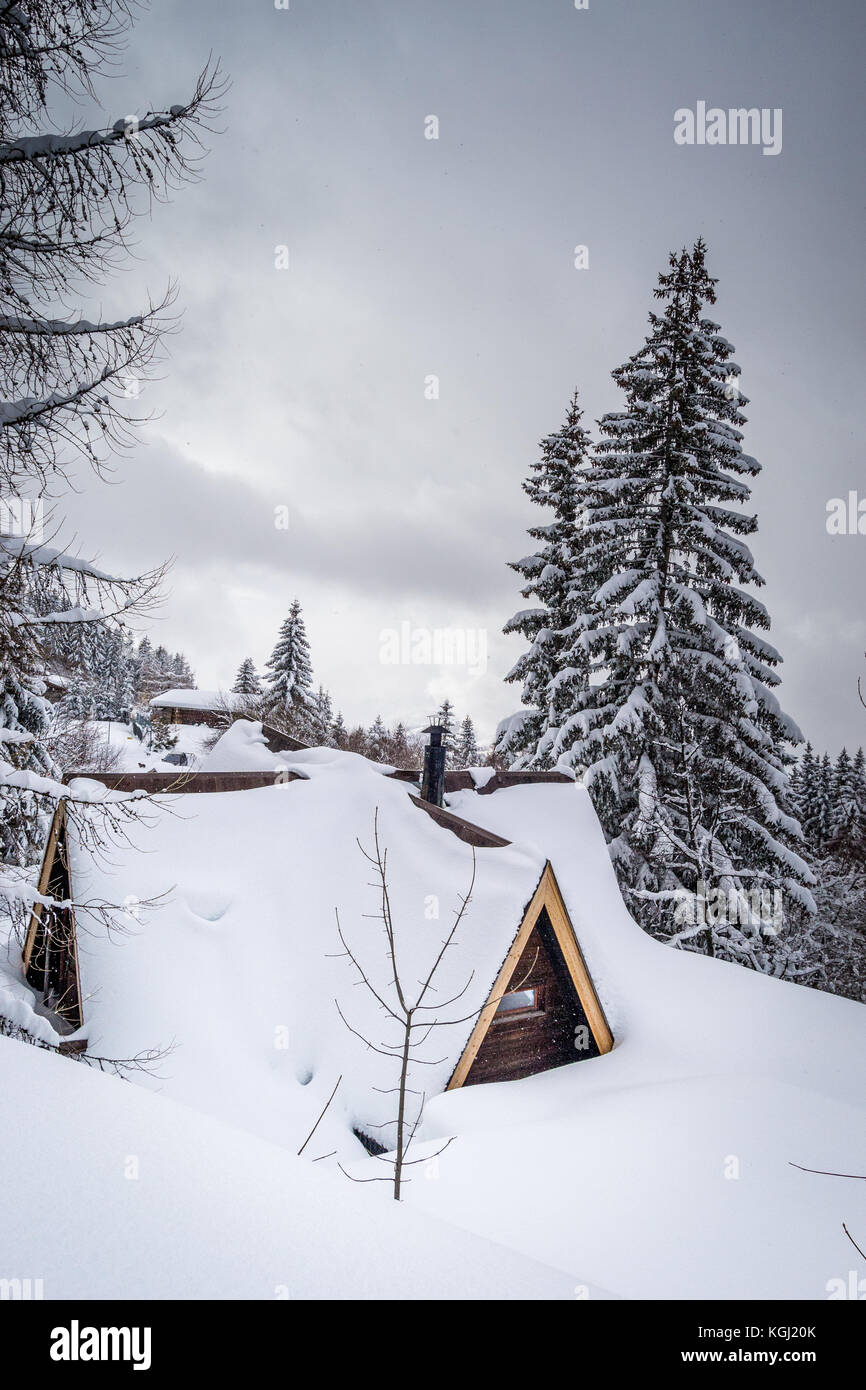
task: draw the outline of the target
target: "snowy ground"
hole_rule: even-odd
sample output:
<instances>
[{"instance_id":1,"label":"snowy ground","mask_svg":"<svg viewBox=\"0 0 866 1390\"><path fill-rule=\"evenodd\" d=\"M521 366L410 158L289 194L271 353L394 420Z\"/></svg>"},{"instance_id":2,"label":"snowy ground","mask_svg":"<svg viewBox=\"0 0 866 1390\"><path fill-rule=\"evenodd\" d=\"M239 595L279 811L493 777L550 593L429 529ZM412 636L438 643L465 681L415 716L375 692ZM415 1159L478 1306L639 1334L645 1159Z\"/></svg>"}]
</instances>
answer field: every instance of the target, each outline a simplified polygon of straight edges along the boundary
<instances>
[{"instance_id":1,"label":"snowy ground","mask_svg":"<svg viewBox=\"0 0 866 1390\"><path fill-rule=\"evenodd\" d=\"M178 739L174 747L162 752L150 750L132 734L131 726L117 721L89 721L92 728L97 732L100 742L108 745L118 758L115 770L119 772L158 771L175 771L177 766L164 760L166 751L174 754L187 753L189 769L196 768L203 755L203 743L214 733L213 729L205 725L178 725L173 727Z\"/></svg>"},{"instance_id":2,"label":"snowy ground","mask_svg":"<svg viewBox=\"0 0 866 1390\"><path fill-rule=\"evenodd\" d=\"M423 1078L431 1093L416 1157L427 1157L454 1135L447 1152L415 1167L399 1209L383 1184L355 1185L336 1168L339 1159L355 1177L381 1176L384 1167L361 1151L351 1125L378 1117L373 1089L394 1079L341 1025L333 1005L338 994L365 1028L373 1023L335 950L334 906L375 963L377 936L355 835L368 841L375 808L392 849L395 902L413 973L442 929L421 911L431 892L441 895L443 919L467 877L472 851L411 804L406 789L354 755L315 750L281 757L305 779L256 791L170 799L153 823L134 832L143 855L117 846L104 865L73 862L77 894L132 900L126 936L81 935L87 1033L93 1050L117 1057L175 1041L158 1077L131 1086L11 1042L3 1043L4 1091L16 1153L7 1172L6 1262L35 1273L41 1259L58 1288L171 1297L213 1291L268 1298L277 1284L302 1294L389 1296L391 1242L421 1243L425 1258L403 1261L412 1296L552 1296L826 1298L832 1281L866 1274L841 1222L862 1245L866 1232L866 1184L802 1172L793 1164L845 1173L866 1172L866 1009L861 1005L663 946L646 937L625 912L588 797L580 786L548 785L452 796L450 808L513 841L507 849L478 851L478 883L454 970L473 964L483 996L509 945L544 862L551 860L616 1040L612 1054L516 1082L440 1093L464 1039L454 1036L447 1059ZM56 1240L30 1218L20 1174L38 1191L71 1190ZM302 1159L293 1157L342 1072L339 1094ZM136 1270L120 1235L120 1214L149 1255ZM221 757L266 757L247 729ZM122 1179L122 1156L132 1154L154 1181ZM111 1284L99 1254L106 1240L123 1287ZM373 1278L357 1251L366 1239L381 1258ZM137 901L164 892L159 910L137 914ZM215 1210L227 1221L224 1247L212 1232ZM96 1206L110 1217L89 1231L85 1213ZM31 1009L19 982L16 1008ZM72 1139L55 1144L58 1123Z\"/></svg>"},{"instance_id":3,"label":"snowy ground","mask_svg":"<svg viewBox=\"0 0 866 1390\"><path fill-rule=\"evenodd\" d=\"M45 1299L89 1298L566 1299L575 1296L570 1278L490 1242L395 1204L373 1208L357 1199L359 1188L279 1148L121 1080L14 1041L0 1037L0 1126L3 1164L0 1188L0 1278L42 1279Z\"/></svg>"}]
</instances>

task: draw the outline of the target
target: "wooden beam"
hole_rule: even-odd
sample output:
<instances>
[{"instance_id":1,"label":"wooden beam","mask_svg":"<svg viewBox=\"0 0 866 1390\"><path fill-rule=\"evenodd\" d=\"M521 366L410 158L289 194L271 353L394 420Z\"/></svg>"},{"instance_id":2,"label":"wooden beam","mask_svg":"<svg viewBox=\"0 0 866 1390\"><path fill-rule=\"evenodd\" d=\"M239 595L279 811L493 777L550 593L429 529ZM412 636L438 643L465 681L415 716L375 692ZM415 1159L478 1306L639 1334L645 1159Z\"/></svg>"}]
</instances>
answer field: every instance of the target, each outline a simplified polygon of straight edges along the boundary
<instances>
[{"instance_id":1,"label":"wooden beam","mask_svg":"<svg viewBox=\"0 0 866 1390\"><path fill-rule=\"evenodd\" d=\"M608 1053L613 1048L613 1037L587 968L550 862L548 860L511 946L446 1089L457 1089L464 1084L519 960L542 911L546 909L568 970L600 1054Z\"/></svg>"},{"instance_id":2,"label":"wooden beam","mask_svg":"<svg viewBox=\"0 0 866 1390\"><path fill-rule=\"evenodd\" d=\"M546 883L545 906L597 1046L603 1055L613 1048L613 1036L585 962L583 955L559 888L552 866L548 860L543 878Z\"/></svg>"},{"instance_id":3,"label":"wooden beam","mask_svg":"<svg viewBox=\"0 0 866 1390\"><path fill-rule=\"evenodd\" d=\"M411 801L430 816L438 824L454 833L458 838L471 845L484 848L496 848L507 847L511 842L455 814L416 795L409 793Z\"/></svg>"}]
</instances>

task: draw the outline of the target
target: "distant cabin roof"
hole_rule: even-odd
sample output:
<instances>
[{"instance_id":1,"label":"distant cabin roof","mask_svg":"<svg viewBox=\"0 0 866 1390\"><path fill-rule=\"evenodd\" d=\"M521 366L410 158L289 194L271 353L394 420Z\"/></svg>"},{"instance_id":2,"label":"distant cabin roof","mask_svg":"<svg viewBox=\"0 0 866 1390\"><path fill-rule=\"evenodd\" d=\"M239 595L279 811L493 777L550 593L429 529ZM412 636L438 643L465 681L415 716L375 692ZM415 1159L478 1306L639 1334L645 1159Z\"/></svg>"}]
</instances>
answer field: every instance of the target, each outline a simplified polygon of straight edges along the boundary
<instances>
[{"instance_id":1,"label":"distant cabin roof","mask_svg":"<svg viewBox=\"0 0 866 1390\"><path fill-rule=\"evenodd\" d=\"M170 689L152 698L149 703L151 707L200 710L204 711L235 710L243 707L247 697L229 691L194 689Z\"/></svg>"}]
</instances>

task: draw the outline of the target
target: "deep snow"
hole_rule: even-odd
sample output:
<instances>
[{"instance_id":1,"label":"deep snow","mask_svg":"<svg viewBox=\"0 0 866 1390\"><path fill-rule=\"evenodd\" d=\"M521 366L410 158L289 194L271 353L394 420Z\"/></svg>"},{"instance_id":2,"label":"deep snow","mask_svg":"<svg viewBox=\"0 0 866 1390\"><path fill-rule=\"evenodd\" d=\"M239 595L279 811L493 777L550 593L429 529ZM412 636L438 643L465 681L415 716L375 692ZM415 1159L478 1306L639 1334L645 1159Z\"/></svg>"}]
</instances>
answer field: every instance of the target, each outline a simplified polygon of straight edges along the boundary
<instances>
[{"instance_id":1,"label":"deep snow","mask_svg":"<svg viewBox=\"0 0 866 1390\"><path fill-rule=\"evenodd\" d=\"M793 1164L852 1173L865 1171L866 1013L862 1005L663 946L642 933L624 908L587 792L580 786L548 784L450 796L450 809L512 841L508 848L477 851L477 886L443 982L443 995L476 971L464 1008L485 998L548 857L615 1036L613 1053L521 1081L441 1093L472 1024L450 1030L425 1053L443 1060L415 1078L429 1095L416 1157L432 1155L445 1137L457 1136L445 1153L413 1169L401 1214L426 1212L564 1273L568 1289L585 1286L628 1297L827 1297L828 1283L862 1264L840 1227L844 1219L855 1237L866 1232L864 1184L801 1172ZM189 1138L225 1124L219 1182L248 1200L250 1163L273 1175L277 1145L294 1155L341 1073L338 1095L296 1170L315 1158L316 1183L329 1174L359 1222L394 1222L385 1184L353 1185L335 1169L338 1158L358 1177L381 1176L385 1167L364 1155L351 1131L390 1118L393 1102L376 1090L394 1084L393 1063L363 1048L342 1024L333 1001L375 1041L384 1020L339 954L333 910L339 906L347 936L382 982L383 944L369 872L354 839L369 845L376 807L388 856L406 978L415 978L440 940L471 871L472 851L412 804L405 787L355 755L313 750L278 756L274 786L257 791L165 798L155 823L133 832L142 855L118 844L106 865L73 855L74 892L81 903L93 892L127 905L127 935L86 934L86 915L79 912L87 1035L95 1051L118 1057L176 1042L159 1079L138 1079L174 1102L168 1124ZM47 1112L62 1085L78 1105L80 1067L41 1055ZM346 1289L324 1203L303 1231L310 1240L320 1219L336 1298ZM237 727L216 759L263 758L255 731ZM163 1142L158 1098L126 1085L154 1129L155 1155ZM162 1197L149 1210L160 1255L175 1247ZM308 1189L292 1178L279 1219L300 1221ZM302 771L305 780L279 783L280 765ZM31 1160L44 1183L47 1154L34 1147ZM26 1223L17 1227L21 1260L29 1250ZM459 1297L481 1296L470 1272ZM138 901L162 893L168 896L151 912ZM182 1263L192 1288L198 1253ZM261 1221L272 1193L264 1177ZM111 1099L100 1126L111 1134Z\"/></svg>"},{"instance_id":2,"label":"deep snow","mask_svg":"<svg viewBox=\"0 0 866 1390\"><path fill-rule=\"evenodd\" d=\"M359 1190L342 1177L195 1111L64 1058L0 1037L0 1130L3 1134L0 1194L0 1278L42 1279L44 1298L432 1299L437 1298L558 1299L574 1297L572 1280L495 1244L396 1205L372 1207L357 1200Z\"/></svg>"}]
</instances>

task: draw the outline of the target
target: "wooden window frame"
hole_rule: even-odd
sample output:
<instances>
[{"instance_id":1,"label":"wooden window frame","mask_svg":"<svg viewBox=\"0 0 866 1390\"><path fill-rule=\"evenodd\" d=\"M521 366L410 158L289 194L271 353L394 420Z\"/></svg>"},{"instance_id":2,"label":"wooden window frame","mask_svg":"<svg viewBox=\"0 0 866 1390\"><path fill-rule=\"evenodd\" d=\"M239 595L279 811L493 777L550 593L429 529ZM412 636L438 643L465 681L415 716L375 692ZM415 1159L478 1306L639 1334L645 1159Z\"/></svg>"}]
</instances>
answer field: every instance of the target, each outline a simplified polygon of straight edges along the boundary
<instances>
[{"instance_id":1,"label":"wooden window frame","mask_svg":"<svg viewBox=\"0 0 866 1390\"><path fill-rule=\"evenodd\" d=\"M544 1000L545 992L542 984L524 985L518 988L504 991L499 1000L492 1021L500 1025L512 1019L524 1019L531 1016L540 1016L546 1012ZM534 1003L530 1006L506 1010L500 1014L499 1006L504 998L509 994L526 992L531 989L534 996Z\"/></svg>"}]
</instances>

